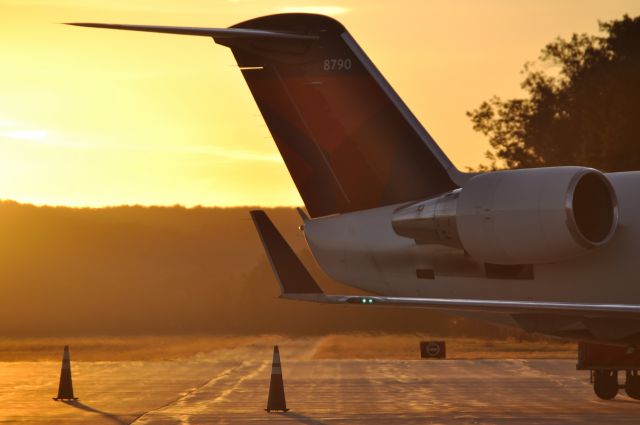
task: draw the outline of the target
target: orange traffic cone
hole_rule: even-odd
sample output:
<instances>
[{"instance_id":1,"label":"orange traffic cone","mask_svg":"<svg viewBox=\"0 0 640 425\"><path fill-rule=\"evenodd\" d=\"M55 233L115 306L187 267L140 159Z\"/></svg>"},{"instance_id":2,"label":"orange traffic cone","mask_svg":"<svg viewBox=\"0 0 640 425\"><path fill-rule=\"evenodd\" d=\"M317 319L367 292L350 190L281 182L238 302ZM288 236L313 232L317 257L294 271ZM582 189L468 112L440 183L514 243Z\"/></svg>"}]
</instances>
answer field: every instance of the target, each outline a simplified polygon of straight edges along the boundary
<instances>
[{"instance_id":1,"label":"orange traffic cone","mask_svg":"<svg viewBox=\"0 0 640 425\"><path fill-rule=\"evenodd\" d=\"M62 400L76 400L79 398L74 397L71 373L70 360L69 347L65 345L64 349L58 393L57 397L53 398L55 401Z\"/></svg>"},{"instance_id":2,"label":"orange traffic cone","mask_svg":"<svg viewBox=\"0 0 640 425\"><path fill-rule=\"evenodd\" d=\"M272 369L268 398L266 410L267 412L276 411L281 411L286 412L290 409L287 409L286 405L282 373L281 365L278 345L274 346Z\"/></svg>"}]
</instances>

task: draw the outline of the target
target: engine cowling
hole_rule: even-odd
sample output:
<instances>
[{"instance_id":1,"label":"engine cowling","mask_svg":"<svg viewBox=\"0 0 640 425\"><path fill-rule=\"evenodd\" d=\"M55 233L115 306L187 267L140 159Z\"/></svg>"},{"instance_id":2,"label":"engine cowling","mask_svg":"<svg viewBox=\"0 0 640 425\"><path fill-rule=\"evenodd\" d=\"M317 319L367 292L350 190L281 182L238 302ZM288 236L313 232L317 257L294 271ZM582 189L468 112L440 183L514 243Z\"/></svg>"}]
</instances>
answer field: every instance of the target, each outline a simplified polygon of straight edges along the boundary
<instances>
[{"instance_id":1,"label":"engine cowling","mask_svg":"<svg viewBox=\"0 0 640 425\"><path fill-rule=\"evenodd\" d=\"M606 176L598 170L582 167L551 167L532 169L509 170L480 174L473 177L462 187L439 197L419 202L398 210L394 215L392 225L397 234L412 238L419 244L441 244L463 249L473 258L482 262L500 264L537 264L557 261L580 255L608 242L615 232L618 222L618 207L615 192Z\"/></svg>"}]
</instances>

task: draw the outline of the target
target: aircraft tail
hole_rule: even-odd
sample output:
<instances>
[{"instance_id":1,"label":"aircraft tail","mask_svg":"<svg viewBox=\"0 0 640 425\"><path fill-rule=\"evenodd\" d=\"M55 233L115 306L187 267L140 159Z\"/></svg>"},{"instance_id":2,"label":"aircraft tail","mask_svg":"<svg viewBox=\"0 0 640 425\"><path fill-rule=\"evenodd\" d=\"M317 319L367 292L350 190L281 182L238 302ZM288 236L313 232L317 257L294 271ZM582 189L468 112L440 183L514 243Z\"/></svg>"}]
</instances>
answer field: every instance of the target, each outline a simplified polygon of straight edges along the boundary
<instances>
[{"instance_id":1,"label":"aircraft tail","mask_svg":"<svg viewBox=\"0 0 640 425\"><path fill-rule=\"evenodd\" d=\"M309 212L312 217L360 210L420 199L444 193L457 187L449 173L457 171L352 37L340 23L325 16L305 14L283 14L258 18L238 24L231 28L265 30L317 36L316 40L262 40L258 43L237 39L216 39L217 43L230 47Z\"/></svg>"},{"instance_id":2,"label":"aircraft tail","mask_svg":"<svg viewBox=\"0 0 640 425\"><path fill-rule=\"evenodd\" d=\"M311 217L349 212L422 199L438 195L458 187L463 175L455 168L352 37L340 23L326 16L307 14L280 14L253 19L225 29L170 27L81 23L76 25L116 29L208 36L231 49Z\"/></svg>"}]
</instances>

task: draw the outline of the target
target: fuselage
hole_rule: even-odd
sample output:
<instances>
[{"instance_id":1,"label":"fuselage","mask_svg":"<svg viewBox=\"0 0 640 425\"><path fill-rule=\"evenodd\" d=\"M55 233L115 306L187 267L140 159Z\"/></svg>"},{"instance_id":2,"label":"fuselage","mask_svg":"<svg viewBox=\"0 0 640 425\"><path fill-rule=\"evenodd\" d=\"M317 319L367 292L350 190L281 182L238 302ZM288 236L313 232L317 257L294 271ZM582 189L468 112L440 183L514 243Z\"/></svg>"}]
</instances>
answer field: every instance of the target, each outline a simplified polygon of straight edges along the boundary
<instances>
[{"instance_id":1,"label":"fuselage","mask_svg":"<svg viewBox=\"0 0 640 425\"><path fill-rule=\"evenodd\" d=\"M305 224L304 233L312 253L324 271L333 278L345 284L378 294L394 296L573 302L624 303L640 303L640 285L634 271L640 246L640 171L606 174L616 193L619 210L619 224L613 237L607 244L570 259L531 266L531 274L517 277L501 276L488 276L484 264L471 258L462 251L438 244L421 245L396 233L391 225L394 212L404 205L393 205L362 211L314 219ZM485 314L485 319L506 324L516 324L512 318ZM434 273L420 273L426 270Z\"/></svg>"}]
</instances>

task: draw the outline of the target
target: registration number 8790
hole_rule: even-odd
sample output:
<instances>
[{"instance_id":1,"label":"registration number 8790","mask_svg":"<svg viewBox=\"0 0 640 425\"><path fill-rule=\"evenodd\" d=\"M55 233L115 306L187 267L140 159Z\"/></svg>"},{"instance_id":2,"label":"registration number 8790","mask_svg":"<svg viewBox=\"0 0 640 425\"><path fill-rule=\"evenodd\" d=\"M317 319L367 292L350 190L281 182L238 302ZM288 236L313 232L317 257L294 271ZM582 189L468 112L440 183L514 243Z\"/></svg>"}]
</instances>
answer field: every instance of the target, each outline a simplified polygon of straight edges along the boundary
<instances>
[{"instance_id":1,"label":"registration number 8790","mask_svg":"<svg viewBox=\"0 0 640 425\"><path fill-rule=\"evenodd\" d=\"M350 58L330 58L323 61L322 67L324 71L335 71L350 70L352 66L352 62Z\"/></svg>"}]
</instances>

